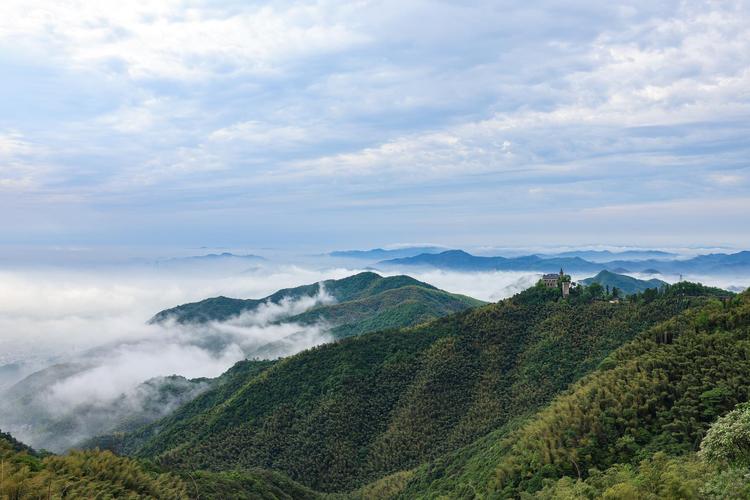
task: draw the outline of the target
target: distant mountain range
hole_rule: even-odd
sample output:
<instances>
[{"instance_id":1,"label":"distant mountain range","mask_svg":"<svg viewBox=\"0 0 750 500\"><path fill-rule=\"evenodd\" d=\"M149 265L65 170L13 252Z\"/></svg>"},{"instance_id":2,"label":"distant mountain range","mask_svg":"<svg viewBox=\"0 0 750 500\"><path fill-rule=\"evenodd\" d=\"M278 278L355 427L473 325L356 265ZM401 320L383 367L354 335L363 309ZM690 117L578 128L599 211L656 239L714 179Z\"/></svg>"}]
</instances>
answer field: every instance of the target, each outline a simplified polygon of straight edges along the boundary
<instances>
[{"instance_id":1,"label":"distant mountain range","mask_svg":"<svg viewBox=\"0 0 750 500\"><path fill-rule=\"evenodd\" d=\"M251 254L239 255L228 252L223 252L218 254L214 253L196 256L176 257L156 261L159 266L166 266L196 263L212 263L232 261L255 262L267 260L260 256Z\"/></svg>"},{"instance_id":2,"label":"distant mountain range","mask_svg":"<svg viewBox=\"0 0 750 500\"><path fill-rule=\"evenodd\" d=\"M678 255L673 253L655 250L631 250L616 252L605 250L577 250L558 253L548 254L536 254L542 258L563 257L578 257L593 262L610 262L616 260L641 260L654 259L667 260L676 258Z\"/></svg>"},{"instance_id":3,"label":"distant mountain range","mask_svg":"<svg viewBox=\"0 0 750 500\"><path fill-rule=\"evenodd\" d=\"M650 259L667 260L677 258L678 254L656 250L628 250L616 252L605 250L574 250L556 253L545 253L533 254L543 259L558 258L567 258L578 257L593 262L610 262L616 260L645 260ZM429 246L414 246L395 249L376 248L367 250L354 250L334 251L327 254L332 257L368 260L381 260L414 257L423 254L436 254L448 251L445 247Z\"/></svg>"},{"instance_id":4,"label":"distant mountain range","mask_svg":"<svg viewBox=\"0 0 750 500\"><path fill-rule=\"evenodd\" d=\"M580 284L588 286L592 283L599 283L602 287L617 288L625 295L630 295L642 292L647 289L652 288L658 289L669 284L666 282L658 279L642 280L625 275L603 270L593 277L584 279L579 281Z\"/></svg>"},{"instance_id":5,"label":"distant mountain range","mask_svg":"<svg viewBox=\"0 0 750 500\"><path fill-rule=\"evenodd\" d=\"M327 254L332 257L360 259L373 261L387 259L411 257L422 254L426 254L439 253L445 251L445 248L428 246L421 246L417 247L407 247L395 249L388 249L378 248L367 250L356 250L334 251Z\"/></svg>"},{"instance_id":6,"label":"distant mountain range","mask_svg":"<svg viewBox=\"0 0 750 500\"><path fill-rule=\"evenodd\" d=\"M501 270L509 270L551 272L563 268L569 272L594 272L602 270L616 270L632 272L664 273L717 274L735 274L739 272L750 273L750 251L744 251L732 254L715 254L703 255L685 260L658 260L654 259L638 260L617 260L604 263L588 261L580 257L542 257L535 255L509 258L476 256L460 250L453 250L435 254L422 254L412 257L384 260L377 264L383 267L430 267L468 271Z\"/></svg>"},{"instance_id":7,"label":"distant mountain range","mask_svg":"<svg viewBox=\"0 0 750 500\"><path fill-rule=\"evenodd\" d=\"M572 271L597 271L602 269L602 264L592 263L578 257L565 257L543 258L536 255L509 258L503 257L495 257L475 256L461 250L451 250L435 254L422 254L413 257L385 260L377 264L383 266L423 266L470 271L485 270L553 271L562 268Z\"/></svg>"}]
</instances>

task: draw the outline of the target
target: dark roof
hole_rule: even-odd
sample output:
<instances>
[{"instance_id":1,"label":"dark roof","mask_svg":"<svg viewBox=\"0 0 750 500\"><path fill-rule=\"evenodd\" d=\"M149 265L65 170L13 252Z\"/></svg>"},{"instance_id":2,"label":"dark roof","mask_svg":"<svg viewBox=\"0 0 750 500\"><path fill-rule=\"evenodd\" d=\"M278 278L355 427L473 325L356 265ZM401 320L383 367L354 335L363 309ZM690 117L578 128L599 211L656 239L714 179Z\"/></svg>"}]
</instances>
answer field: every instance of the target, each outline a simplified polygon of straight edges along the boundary
<instances>
[{"instance_id":1,"label":"dark roof","mask_svg":"<svg viewBox=\"0 0 750 500\"><path fill-rule=\"evenodd\" d=\"M557 279L559 278L559 274L553 273L549 274L545 274L543 275L543 279Z\"/></svg>"}]
</instances>

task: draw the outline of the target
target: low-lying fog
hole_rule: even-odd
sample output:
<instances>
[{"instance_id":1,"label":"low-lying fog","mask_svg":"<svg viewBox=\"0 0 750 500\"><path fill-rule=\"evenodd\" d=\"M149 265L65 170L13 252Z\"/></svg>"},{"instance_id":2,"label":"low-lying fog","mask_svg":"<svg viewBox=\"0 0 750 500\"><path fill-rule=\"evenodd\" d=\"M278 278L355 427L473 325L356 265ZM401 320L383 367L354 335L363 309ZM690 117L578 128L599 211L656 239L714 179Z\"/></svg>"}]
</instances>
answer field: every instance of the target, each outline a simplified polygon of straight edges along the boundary
<instances>
[{"instance_id":1,"label":"low-lying fog","mask_svg":"<svg viewBox=\"0 0 750 500\"><path fill-rule=\"evenodd\" d=\"M166 308L219 295L241 298L262 298L280 289L345 277L363 270L354 266L322 267L270 263L256 262L242 270L213 267L210 272L179 266L157 269L152 266L104 267L97 268L0 270L0 392L0 428L37 447L47 447L58 451L107 428L107 421L124 417L113 406L129 411L153 396L143 383L152 378L179 375L189 379L218 376L261 345L292 337L279 355L288 355L330 340L324 324L312 325L279 324L275 320L304 311L313 305L334 300L323 292L316 297L273 305L226 322L192 326L172 324L147 324L152 315ZM540 277L538 272L456 272L422 269L407 274L451 292L460 293L488 301L498 301L530 286ZM65 441L53 440L38 428L49 424L51 418L74 418L76 422ZM22 408L17 403L19 394L9 397L11 386L26 376L54 365L28 385L35 393L27 397ZM727 287L736 283L729 280L698 277L704 283ZM203 386L195 383L189 390L200 391ZM658 277L673 282L677 277ZM31 416L27 412L45 413Z\"/></svg>"}]
</instances>

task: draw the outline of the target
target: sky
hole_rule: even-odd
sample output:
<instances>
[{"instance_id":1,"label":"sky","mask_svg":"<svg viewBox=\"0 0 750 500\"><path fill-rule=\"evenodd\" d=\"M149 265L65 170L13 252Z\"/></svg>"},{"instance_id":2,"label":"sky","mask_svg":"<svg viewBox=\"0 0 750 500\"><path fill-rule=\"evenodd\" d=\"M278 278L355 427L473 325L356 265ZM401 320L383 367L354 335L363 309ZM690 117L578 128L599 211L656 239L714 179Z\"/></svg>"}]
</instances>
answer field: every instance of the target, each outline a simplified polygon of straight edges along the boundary
<instances>
[{"instance_id":1,"label":"sky","mask_svg":"<svg viewBox=\"0 0 750 500\"><path fill-rule=\"evenodd\" d=\"M0 8L0 246L53 245L87 246L148 245L356 248L408 242L427 242L449 246L580 244L750 247L750 1L634 1L625 3L588 1L381 1L319 2L162 1L158 2L3 0Z\"/></svg>"}]
</instances>

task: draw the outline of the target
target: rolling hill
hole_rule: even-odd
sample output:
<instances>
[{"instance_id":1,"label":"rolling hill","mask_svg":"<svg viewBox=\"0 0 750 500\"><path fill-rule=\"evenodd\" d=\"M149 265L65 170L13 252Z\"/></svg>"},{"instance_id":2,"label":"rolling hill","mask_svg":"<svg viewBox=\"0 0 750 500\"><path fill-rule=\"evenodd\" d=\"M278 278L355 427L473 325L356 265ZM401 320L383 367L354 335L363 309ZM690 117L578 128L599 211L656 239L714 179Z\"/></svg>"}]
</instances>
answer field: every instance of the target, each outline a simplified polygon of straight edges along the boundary
<instances>
[{"instance_id":1,"label":"rolling hill","mask_svg":"<svg viewBox=\"0 0 750 500\"><path fill-rule=\"evenodd\" d=\"M322 295L328 299L315 302L302 312L279 318L277 322L305 325L321 324L334 340L377 330L415 325L469 308L484 305L482 301L465 296L446 292L407 276L382 277L373 272L364 272L346 278L281 290L263 299L237 299L218 297L180 306L160 312L152 318L151 322L203 323L211 321L225 321L244 313L251 313L269 304L278 304ZM246 355L250 357L275 358L281 353L289 352L286 345L295 341L294 334L286 338L264 345Z\"/></svg>"},{"instance_id":2,"label":"rolling hill","mask_svg":"<svg viewBox=\"0 0 750 500\"><path fill-rule=\"evenodd\" d=\"M346 322L346 318L361 320L374 313L384 313L376 305L395 306L397 303L380 294L408 287L412 291L418 289L436 292L429 295L430 299L440 296L449 307L447 312L454 312L456 308L474 307L483 303L478 300L438 290L433 286L404 275L388 277L384 277L372 272L363 272L346 278L279 290L273 294L261 299L239 299L223 297L217 297L182 305L159 312L149 321L158 322L173 320L179 323L203 323L211 321L225 321L244 313L251 313L261 306L314 297L322 293L332 298L335 303L329 311L325 309L329 304L315 305L316 312L308 311L295 319L302 321L315 317ZM415 300L418 294L414 294L411 298L406 297L407 293L403 298L409 301ZM435 311L435 317L445 313Z\"/></svg>"},{"instance_id":3,"label":"rolling hill","mask_svg":"<svg viewBox=\"0 0 750 500\"><path fill-rule=\"evenodd\" d=\"M309 487L323 491L346 492L396 472L413 469L513 425L517 420L546 405L572 383L596 368L611 352L653 326L681 312L707 302L714 290L676 286L650 300L636 300L621 304L580 300L575 303L558 299L557 292L538 286L504 302L469 310L413 328L373 332L325 345L279 361L258 375L240 376L231 383L231 390L219 395L210 390L166 418L132 433L98 441L118 451L156 460L161 466L176 470L229 470L252 467L272 468Z\"/></svg>"},{"instance_id":4,"label":"rolling hill","mask_svg":"<svg viewBox=\"0 0 750 500\"><path fill-rule=\"evenodd\" d=\"M668 284L667 282L657 279L642 280L625 275L603 270L593 277L579 280L579 284L588 285L592 283L598 283L603 287L607 287L610 289L617 288L625 295L630 295L642 292L650 288L654 288L658 289Z\"/></svg>"}]
</instances>

